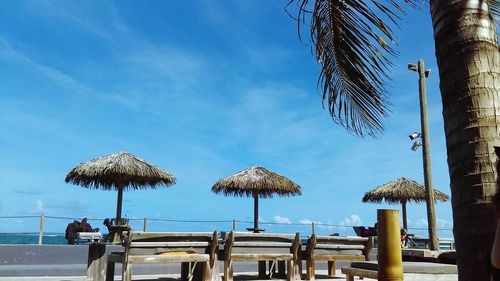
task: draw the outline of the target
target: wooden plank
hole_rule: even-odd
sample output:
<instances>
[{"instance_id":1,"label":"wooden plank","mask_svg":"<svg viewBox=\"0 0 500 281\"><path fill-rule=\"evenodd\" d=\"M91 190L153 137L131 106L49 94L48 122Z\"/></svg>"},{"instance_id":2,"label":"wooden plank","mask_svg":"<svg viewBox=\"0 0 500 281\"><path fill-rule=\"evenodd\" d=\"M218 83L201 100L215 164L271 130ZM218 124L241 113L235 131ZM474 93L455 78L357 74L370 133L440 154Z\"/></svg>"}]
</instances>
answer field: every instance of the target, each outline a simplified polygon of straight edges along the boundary
<instances>
[{"instance_id":1,"label":"wooden plank","mask_svg":"<svg viewBox=\"0 0 500 281\"><path fill-rule=\"evenodd\" d=\"M289 260L293 259L293 255L291 254L231 254L231 259L234 260L241 260L239 261L248 260Z\"/></svg>"},{"instance_id":2,"label":"wooden plank","mask_svg":"<svg viewBox=\"0 0 500 281\"><path fill-rule=\"evenodd\" d=\"M233 281L233 263L230 257L228 256L227 255L224 261L224 269L223 280L226 281Z\"/></svg>"},{"instance_id":3,"label":"wooden plank","mask_svg":"<svg viewBox=\"0 0 500 281\"><path fill-rule=\"evenodd\" d=\"M362 245L353 245L335 244L336 245L330 244L316 244L315 250L316 249L324 249L343 250L349 249L358 250L364 250L366 246Z\"/></svg>"},{"instance_id":4,"label":"wooden plank","mask_svg":"<svg viewBox=\"0 0 500 281\"><path fill-rule=\"evenodd\" d=\"M295 275L294 262L293 260L290 260L286 262L287 271L286 269L286 280L289 281L295 280L297 279L301 279L300 276ZM279 268L283 268L283 272L281 271L279 271L281 277L284 272L285 268L285 265L283 261L283 265L279 266Z\"/></svg>"},{"instance_id":5,"label":"wooden plank","mask_svg":"<svg viewBox=\"0 0 500 281\"><path fill-rule=\"evenodd\" d=\"M218 240L219 235L217 231L214 231L213 236L213 238L211 242L209 254L210 254L210 275L212 271L213 273L214 266L217 260L217 254L219 246L219 238Z\"/></svg>"},{"instance_id":6,"label":"wooden plank","mask_svg":"<svg viewBox=\"0 0 500 281\"><path fill-rule=\"evenodd\" d=\"M142 264L149 263L158 264L156 263L179 262L197 262L195 261L204 262L209 262L209 254L183 254L181 255L137 255L139 256L132 255L128 256L128 263L138 263Z\"/></svg>"},{"instance_id":7,"label":"wooden plank","mask_svg":"<svg viewBox=\"0 0 500 281\"><path fill-rule=\"evenodd\" d=\"M261 239L270 238L279 238L292 240L295 238L295 234L291 235L292 234L287 234L267 233L260 233L242 232L233 232L235 238L263 238Z\"/></svg>"},{"instance_id":8,"label":"wooden plank","mask_svg":"<svg viewBox=\"0 0 500 281\"><path fill-rule=\"evenodd\" d=\"M316 236L318 243L323 242L333 242L337 241L350 242L355 242L366 243L366 241L370 238L366 237L354 237L346 236L348 237L342 236Z\"/></svg>"},{"instance_id":9,"label":"wooden plank","mask_svg":"<svg viewBox=\"0 0 500 281\"><path fill-rule=\"evenodd\" d=\"M431 250L427 249L402 249L402 255L404 256L408 256L426 258L431 258L435 256Z\"/></svg>"},{"instance_id":10,"label":"wooden plank","mask_svg":"<svg viewBox=\"0 0 500 281\"><path fill-rule=\"evenodd\" d=\"M291 248L292 244L290 241L290 243L284 242L271 242L255 241L257 242L250 241L240 242L236 241L233 243L233 247L265 247L284 248Z\"/></svg>"},{"instance_id":11,"label":"wooden plank","mask_svg":"<svg viewBox=\"0 0 500 281\"><path fill-rule=\"evenodd\" d=\"M132 232L130 235L132 241L138 239L145 239L169 237L190 237L188 238L197 237L205 237L208 239L212 239L213 232Z\"/></svg>"},{"instance_id":12,"label":"wooden plank","mask_svg":"<svg viewBox=\"0 0 500 281\"><path fill-rule=\"evenodd\" d=\"M314 255L313 258L314 260L319 261L365 261L365 256L358 256L338 255Z\"/></svg>"},{"instance_id":13,"label":"wooden plank","mask_svg":"<svg viewBox=\"0 0 500 281\"><path fill-rule=\"evenodd\" d=\"M132 281L132 271L131 264L130 264L126 262L122 265L122 281Z\"/></svg>"},{"instance_id":14,"label":"wooden plank","mask_svg":"<svg viewBox=\"0 0 500 281\"><path fill-rule=\"evenodd\" d=\"M309 280L315 280L315 264L313 260L307 260L306 263L306 279Z\"/></svg>"},{"instance_id":15,"label":"wooden plank","mask_svg":"<svg viewBox=\"0 0 500 281\"><path fill-rule=\"evenodd\" d=\"M141 248L162 247L166 247L166 248L170 247L174 248L185 247L208 247L210 243L208 242L131 242L130 244L130 248Z\"/></svg>"},{"instance_id":16,"label":"wooden plank","mask_svg":"<svg viewBox=\"0 0 500 281\"><path fill-rule=\"evenodd\" d=\"M107 257L108 262L116 262L123 263L125 259L124 254L122 253L110 253L112 254L108 254Z\"/></svg>"},{"instance_id":17,"label":"wooden plank","mask_svg":"<svg viewBox=\"0 0 500 281\"><path fill-rule=\"evenodd\" d=\"M89 245L88 255L87 272L86 276L87 280L102 281L105 279L105 275L106 255L105 253L106 245L101 243L93 243Z\"/></svg>"},{"instance_id":18,"label":"wooden plank","mask_svg":"<svg viewBox=\"0 0 500 281\"><path fill-rule=\"evenodd\" d=\"M378 271L362 269L347 267L342 267L341 270L342 273L347 275L354 276L358 276L363 278L378 279Z\"/></svg>"}]
</instances>

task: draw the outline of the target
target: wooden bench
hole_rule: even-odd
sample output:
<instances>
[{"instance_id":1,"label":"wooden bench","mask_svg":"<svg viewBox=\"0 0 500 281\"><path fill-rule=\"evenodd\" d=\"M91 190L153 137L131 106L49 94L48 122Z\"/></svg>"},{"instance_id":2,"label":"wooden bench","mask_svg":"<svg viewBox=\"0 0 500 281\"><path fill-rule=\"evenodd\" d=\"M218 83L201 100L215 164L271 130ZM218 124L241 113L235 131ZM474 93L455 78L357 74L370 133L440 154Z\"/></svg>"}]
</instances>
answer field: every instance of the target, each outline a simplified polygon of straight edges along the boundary
<instances>
[{"instance_id":1,"label":"wooden bench","mask_svg":"<svg viewBox=\"0 0 500 281\"><path fill-rule=\"evenodd\" d=\"M403 262L402 264L403 274L417 274L440 275L435 277L435 280L450 280L450 276L456 280L458 272L457 265L425 262ZM374 261L367 261L363 262L353 262L350 267L342 267L341 272L346 275L346 281L354 281L354 276L358 276L361 280L362 278L378 279L378 262Z\"/></svg>"},{"instance_id":2,"label":"wooden bench","mask_svg":"<svg viewBox=\"0 0 500 281\"><path fill-rule=\"evenodd\" d=\"M373 239L370 237L350 237L328 236L317 236L314 234L308 238L305 255L306 263L306 280L315 280L315 261L328 261L328 274L331 276L335 276L336 267L335 264L336 261L362 261L369 260L369 255L373 245Z\"/></svg>"},{"instance_id":3,"label":"wooden bench","mask_svg":"<svg viewBox=\"0 0 500 281\"><path fill-rule=\"evenodd\" d=\"M300 236L298 232L295 235L283 234L237 232L232 231L225 237L224 254L224 281L233 281L233 263L236 261L260 261L259 274L261 274L262 264L265 271L265 261L273 261L269 271L272 273L273 269L277 261L287 261L286 280L295 280L300 278L299 266L301 262L300 257Z\"/></svg>"},{"instance_id":4,"label":"wooden bench","mask_svg":"<svg viewBox=\"0 0 500 281\"><path fill-rule=\"evenodd\" d=\"M363 269L348 267L341 267L341 272L346 275L346 281L354 281L354 276L358 276L361 279L365 278L374 279L378 279L378 271L373 270Z\"/></svg>"},{"instance_id":5,"label":"wooden bench","mask_svg":"<svg viewBox=\"0 0 500 281\"><path fill-rule=\"evenodd\" d=\"M200 267L196 270L202 275L202 280L211 280L216 267L218 244L218 233L202 232L130 232L125 238L125 248L124 252L117 252L109 254L107 258L106 281L114 281L114 271L115 263L122 263L122 281L130 281L132 276L132 264L181 263L181 279L192 279L197 264L201 263L204 267ZM191 270L188 269L191 262Z\"/></svg>"}]
</instances>

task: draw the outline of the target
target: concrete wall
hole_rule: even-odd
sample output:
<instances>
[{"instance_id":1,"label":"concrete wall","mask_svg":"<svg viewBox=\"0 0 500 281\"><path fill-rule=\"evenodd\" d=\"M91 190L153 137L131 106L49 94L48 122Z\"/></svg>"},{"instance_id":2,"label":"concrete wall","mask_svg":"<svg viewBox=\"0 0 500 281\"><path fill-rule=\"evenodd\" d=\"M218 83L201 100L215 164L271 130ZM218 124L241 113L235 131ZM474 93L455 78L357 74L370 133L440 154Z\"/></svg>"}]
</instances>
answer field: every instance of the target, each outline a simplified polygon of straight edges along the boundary
<instances>
[{"instance_id":1,"label":"concrete wall","mask_svg":"<svg viewBox=\"0 0 500 281\"><path fill-rule=\"evenodd\" d=\"M4 277L9 276L82 276L86 273L88 254L88 245L0 245L0 276ZM110 245L106 247L106 252L117 251L123 250L121 246Z\"/></svg>"}]
</instances>

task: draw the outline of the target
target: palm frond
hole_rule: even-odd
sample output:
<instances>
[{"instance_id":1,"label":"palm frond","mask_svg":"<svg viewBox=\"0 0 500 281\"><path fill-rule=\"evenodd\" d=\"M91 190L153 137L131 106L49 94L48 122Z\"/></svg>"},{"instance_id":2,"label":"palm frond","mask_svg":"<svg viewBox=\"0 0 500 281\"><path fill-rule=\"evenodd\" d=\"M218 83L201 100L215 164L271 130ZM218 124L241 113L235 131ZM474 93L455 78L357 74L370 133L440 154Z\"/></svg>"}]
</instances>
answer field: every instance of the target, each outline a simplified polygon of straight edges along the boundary
<instances>
[{"instance_id":1,"label":"palm frond","mask_svg":"<svg viewBox=\"0 0 500 281\"><path fill-rule=\"evenodd\" d=\"M386 21L395 26L405 13L403 8L394 0L369 1L355 0L316 0L311 10L310 6L310 0L290 0L287 7L294 2L298 8L298 15L296 19L299 23L298 32L300 37L301 25L310 21L310 39L314 47L316 58L322 67L318 80L318 86L322 92L323 106L328 108L333 120L351 132L362 136L366 134L374 136L383 130L383 119L389 112L388 106L386 84L389 79L388 73L392 64L388 57L398 54L391 46L395 41L394 32ZM400 1L413 5L413 0Z\"/></svg>"}]
</instances>

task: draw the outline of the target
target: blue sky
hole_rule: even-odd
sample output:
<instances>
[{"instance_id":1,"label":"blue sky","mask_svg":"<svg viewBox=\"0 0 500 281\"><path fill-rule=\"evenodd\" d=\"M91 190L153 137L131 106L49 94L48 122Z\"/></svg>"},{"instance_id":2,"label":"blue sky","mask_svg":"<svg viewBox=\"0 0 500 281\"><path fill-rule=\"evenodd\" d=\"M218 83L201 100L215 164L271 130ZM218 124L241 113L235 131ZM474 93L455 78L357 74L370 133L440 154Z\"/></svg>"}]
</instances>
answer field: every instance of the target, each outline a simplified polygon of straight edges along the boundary
<instances>
[{"instance_id":1,"label":"blue sky","mask_svg":"<svg viewBox=\"0 0 500 281\"><path fill-rule=\"evenodd\" d=\"M331 226L318 228L318 232L352 234L352 229L341 225L374 225L377 208L400 208L399 205L367 204L360 202L364 192L401 176L423 182L421 151L412 152L408 134L420 128L417 75L407 70L407 65L423 57L427 67L435 70L427 81L433 181L436 188L450 195L440 94L431 25L428 9L412 10L398 33L399 55L392 70L390 88L392 113L385 121L385 132L376 139L353 136L334 123L321 105L321 97L316 88L317 76L320 70L308 45L300 42L297 35L297 24L284 11L286 1L0 1L0 141L0 216L39 215L79 218L103 218L115 215L116 192L92 190L64 183L65 174L77 164L106 154L127 151L171 172L177 177L177 184L170 188L125 192L122 213L133 220L134 228L142 229L142 217L175 220L229 220L252 221L252 199L226 197L210 193L210 188L219 179L255 165L262 166L288 177L302 186L303 196L261 200L260 215L263 222L283 222L284 226L264 225L269 231L310 231L308 226L294 225L313 221ZM227 223L184 223L149 221L150 230L168 230L229 228ZM38 231L37 219L1 219L0 231ZM426 228L425 204L408 204L409 228ZM436 205L439 228L452 228L451 204L447 202ZM48 231L61 232L68 220L48 218L45 223ZM445 230L442 235L451 237L451 231ZM249 225L239 223L241 229Z\"/></svg>"}]
</instances>

